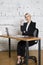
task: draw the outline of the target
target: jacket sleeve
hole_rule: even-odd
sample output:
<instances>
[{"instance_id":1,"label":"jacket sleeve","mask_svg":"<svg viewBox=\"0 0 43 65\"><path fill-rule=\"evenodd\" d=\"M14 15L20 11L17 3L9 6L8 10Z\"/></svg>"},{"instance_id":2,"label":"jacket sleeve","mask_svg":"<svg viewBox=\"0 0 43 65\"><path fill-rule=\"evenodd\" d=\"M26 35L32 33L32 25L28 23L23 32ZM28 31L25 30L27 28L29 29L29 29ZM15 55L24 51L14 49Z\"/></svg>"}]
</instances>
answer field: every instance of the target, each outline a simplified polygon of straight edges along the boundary
<instances>
[{"instance_id":1,"label":"jacket sleeve","mask_svg":"<svg viewBox=\"0 0 43 65\"><path fill-rule=\"evenodd\" d=\"M20 27L21 32L23 32L24 31L23 26L22 24Z\"/></svg>"},{"instance_id":2,"label":"jacket sleeve","mask_svg":"<svg viewBox=\"0 0 43 65\"><path fill-rule=\"evenodd\" d=\"M24 22L24 24L20 26L20 29L22 33L25 31L25 26L24 28L25 24Z\"/></svg>"},{"instance_id":3,"label":"jacket sleeve","mask_svg":"<svg viewBox=\"0 0 43 65\"><path fill-rule=\"evenodd\" d=\"M31 25L32 26L27 29L29 30L22 34L25 35L33 36L33 35L36 25L36 23L34 23Z\"/></svg>"}]
</instances>

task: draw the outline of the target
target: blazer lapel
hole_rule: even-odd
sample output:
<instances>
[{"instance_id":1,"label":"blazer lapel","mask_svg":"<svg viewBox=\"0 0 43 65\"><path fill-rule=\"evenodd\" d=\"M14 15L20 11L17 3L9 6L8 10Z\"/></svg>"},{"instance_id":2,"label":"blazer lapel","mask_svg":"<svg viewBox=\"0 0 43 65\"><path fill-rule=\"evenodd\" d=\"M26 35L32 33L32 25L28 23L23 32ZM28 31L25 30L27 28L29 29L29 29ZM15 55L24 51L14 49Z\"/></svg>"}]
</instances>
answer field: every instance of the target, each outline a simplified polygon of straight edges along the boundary
<instances>
[{"instance_id":1,"label":"blazer lapel","mask_svg":"<svg viewBox=\"0 0 43 65\"><path fill-rule=\"evenodd\" d=\"M32 20L28 27L28 29L30 29L32 22Z\"/></svg>"}]
</instances>

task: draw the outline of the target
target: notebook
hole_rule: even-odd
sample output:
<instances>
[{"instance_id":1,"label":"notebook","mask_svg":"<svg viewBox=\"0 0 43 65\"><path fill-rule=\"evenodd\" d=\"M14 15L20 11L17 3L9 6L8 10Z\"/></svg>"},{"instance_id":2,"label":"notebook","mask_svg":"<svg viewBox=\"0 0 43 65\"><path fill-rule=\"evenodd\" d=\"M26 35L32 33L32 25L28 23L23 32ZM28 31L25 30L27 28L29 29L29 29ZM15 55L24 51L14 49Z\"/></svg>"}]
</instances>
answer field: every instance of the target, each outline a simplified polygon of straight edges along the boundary
<instances>
[{"instance_id":1,"label":"notebook","mask_svg":"<svg viewBox=\"0 0 43 65\"><path fill-rule=\"evenodd\" d=\"M28 37L30 36L19 35L15 35L15 37Z\"/></svg>"}]
</instances>

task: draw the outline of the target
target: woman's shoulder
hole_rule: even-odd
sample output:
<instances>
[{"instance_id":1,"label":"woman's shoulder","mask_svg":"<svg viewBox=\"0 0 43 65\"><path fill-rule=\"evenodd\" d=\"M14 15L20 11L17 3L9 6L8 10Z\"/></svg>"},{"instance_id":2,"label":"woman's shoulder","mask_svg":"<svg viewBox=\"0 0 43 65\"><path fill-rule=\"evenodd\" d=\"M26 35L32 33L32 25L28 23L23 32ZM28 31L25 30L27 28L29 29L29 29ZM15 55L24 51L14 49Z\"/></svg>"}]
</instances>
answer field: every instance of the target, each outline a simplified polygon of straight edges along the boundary
<instances>
[{"instance_id":1,"label":"woman's shoulder","mask_svg":"<svg viewBox=\"0 0 43 65\"><path fill-rule=\"evenodd\" d=\"M36 22L31 21L32 24L36 25Z\"/></svg>"}]
</instances>

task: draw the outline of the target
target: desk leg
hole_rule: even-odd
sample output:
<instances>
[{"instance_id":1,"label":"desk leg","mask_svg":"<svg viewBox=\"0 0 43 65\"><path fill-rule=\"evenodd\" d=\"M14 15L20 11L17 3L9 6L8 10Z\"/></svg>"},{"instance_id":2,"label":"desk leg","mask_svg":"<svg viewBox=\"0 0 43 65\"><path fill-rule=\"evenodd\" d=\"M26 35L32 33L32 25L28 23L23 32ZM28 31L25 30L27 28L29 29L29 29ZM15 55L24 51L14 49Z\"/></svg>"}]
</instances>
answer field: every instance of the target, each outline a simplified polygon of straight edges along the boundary
<instances>
[{"instance_id":1,"label":"desk leg","mask_svg":"<svg viewBox=\"0 0 43 65\"><path fill-rule=\"evenodd\" d=\"M41 65L41 40L39 40L38 47L38 65Z\"/></svg>"},{"instance_id":2,"label":"desk leg","mask_svg":"<svg viewBox=\"0 0 43 65\"><path fill-rule=\"evenodd\" d=\"M29 51L29 43L30 42L26 41L26 65L28 65L28 61Z\"/></svg>"},{"instance_id":3,"label":"desk leg","mask_svg":"<svg viewBox=\"0 0 43 65\"><path fill-rule=\"evenodd\" d=\"M9 59L11 56L11 41L9 37Z\"/></svg>"}]
</instances>

